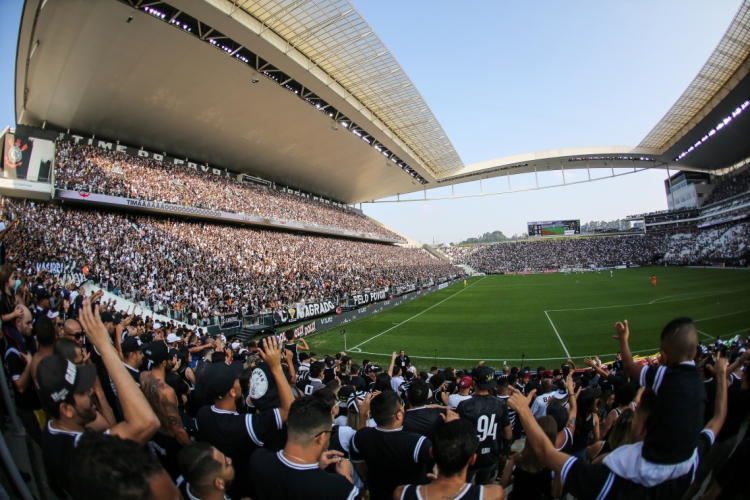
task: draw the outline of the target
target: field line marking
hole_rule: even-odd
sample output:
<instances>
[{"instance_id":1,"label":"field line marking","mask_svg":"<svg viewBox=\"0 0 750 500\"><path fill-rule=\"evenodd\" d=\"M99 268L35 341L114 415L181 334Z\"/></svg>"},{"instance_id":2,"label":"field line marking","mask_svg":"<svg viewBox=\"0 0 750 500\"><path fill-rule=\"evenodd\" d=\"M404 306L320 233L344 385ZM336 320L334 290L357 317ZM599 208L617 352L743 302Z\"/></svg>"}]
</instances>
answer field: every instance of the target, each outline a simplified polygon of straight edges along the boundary
<instances>
[{"instance_id":1,"label":"field line marking","mask_svg":"<svg viewBox=\"0 0 750 500\"><path fill-rule=\"evenodd\" d=\"M409 355L410 358L419 359L424 359L428 360L437 359L455 361L477 361L481 360L488 361L541 361L566 360L570 358L557 357L551 358L479 358L459 358L435 356L423 356ZM634 354L658 351L658 347L635 351L630 351ZM363 351L359 354L363 354L388 357L392 354L388 354L378 353ZM611 356L616 356L615 352L610 354L599 354L600 357ZM596 355L592 355L586 356L576 356L576 358L584 358L588 357L592 358Z\"/></svg>"},{"instance_id":2,"label":"field line marking","mask_svg":"<svg viewBox=\"0 0 750 500\"><path fill-rule=\"evenodd\" d=\"M548 314L546 310L544 311L554 331L564 350L569 359L570 355L558 332L554 324Z\"/></svg>"},{"instance_id":3,"label":"field line marking","mask_svg":"<svg viewBox=\"0 0 750 500\"><path fill-rule=\"evenodd\" d=\"M702 330L697 330L698 332L699 333L705 336L710 339L713 339L713 337L705 332L701 331Z\"/></svg>"},{"instance_id":4,"label":"field line marking","mask_svg":"<svg viewBox=\"0 0 750 500\"><path fill-rule=\"evenodd\" d=\"M705 321L734 315L739 314L750 311L750 309L745 309L743 310L737 311L730 313L704 318L693 320L695 322Z\"/></svg>"},{"instance_id":5,"label":"field line marking","mask_svg":"<svg viewBox=\"0 0 750 500\"><path fill-rule=\"evenodd\" d=\"M486 276L471 284L439 302L424 310L400 323L399 323L392 327L351 348L350 349L358 348L368 342L406 323L430 310L471 287L485 279L486 279Z\"/></svg>"}]
</instances>

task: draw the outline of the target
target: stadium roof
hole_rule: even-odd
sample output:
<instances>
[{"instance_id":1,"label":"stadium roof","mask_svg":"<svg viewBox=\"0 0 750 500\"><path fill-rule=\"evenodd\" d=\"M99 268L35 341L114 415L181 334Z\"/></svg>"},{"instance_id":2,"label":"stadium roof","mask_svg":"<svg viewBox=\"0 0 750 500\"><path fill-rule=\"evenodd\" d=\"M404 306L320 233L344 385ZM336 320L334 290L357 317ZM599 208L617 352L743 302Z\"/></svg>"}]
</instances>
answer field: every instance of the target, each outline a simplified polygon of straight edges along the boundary
<instances>
[{"instance_id":1,"label":"stadium roof","mask_svg":"<svg viewBox=\"0 0 750 500\"><path fill-rule=\"evenodd\" d=\"M712 170L727 167L750 155L750 111L739 119L736 114L750 97L750 0L744 1L727 32L695 81L640 145L564 149L515 155L464 166L440 124L392 54L348 0L81 0L74 2L25 1L16 59L16 116L19 124L63 130L126 144L252 175L341 202L354 203L495 176L555 169L668 166L681 169Z\"/></svg>"},{"instance_id":2,"label":"stadium roof","mask_svg":"<svg viewBox=\"0 0 750 500\"><path fill-rule=\"evenodd\" d=\"M348 0L235 0L234 5L250 14L266 27L281 36L288 44L288 50L296 49L343 87L377 117L411 148L434 175L454 170L463 166L458 154L428 106L403 69L371 27Z\"/></svg>"},{"instance_id":3,"label":"stadium roof","mask_svg":"<svg viewBox=\"0 0 750 500\"><path fill-rule=\"evenodd\" d=\"M732 22L714 51L698 74L682 95L662 119L640 143L640 147L666 150L702 119L712 107L710 103L715 99L719 101L747 74L747 60L750 55L750 0L744 0ZM744 62L746 71L737 74Z\"/></svg>"},{"instance_id":4,"label":"stadium roof","mask_svg":"<svg viewBox=\"0 0 750 500\"><path fill-rule=\"evenodd\" d=\"M76 2L26 0L20 29L16 66L16 123L50 128L114 141L252 175L338 201L352 203L416 190L435 182L435 176L463 167L446 134L406 74L372 29L347 0L269 1L231 0L83 0Z\"/></svg>"}]
</instances>

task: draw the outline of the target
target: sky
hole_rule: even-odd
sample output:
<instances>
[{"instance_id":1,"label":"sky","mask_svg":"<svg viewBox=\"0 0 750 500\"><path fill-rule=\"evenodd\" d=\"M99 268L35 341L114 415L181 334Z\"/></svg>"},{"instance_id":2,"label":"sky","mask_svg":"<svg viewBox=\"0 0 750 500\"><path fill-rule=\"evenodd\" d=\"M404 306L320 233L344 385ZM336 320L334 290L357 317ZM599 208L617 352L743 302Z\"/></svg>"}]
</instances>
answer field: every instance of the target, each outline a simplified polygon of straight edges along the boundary
<instances>
[{"instance_id":1,"label":"sky","mask_svg":"<svg viewBox=\"0 0 750 500\"><path fill-rule=\"evenodd\" d=\"M677 100L714 50L741 4L741 0L672 0L552 1L518 2L487 0L351 0L403 67L436 116L465 164L521 153L576 146L637 145ZM447 200L400 203L362 204L366 214L421 243L451 243L499 229L508 236L525 232L527 221L577 219L582 221L619 219L631 214L666 209L664 187L665 171L654 170L583 184L507 194ZM14 124L14 63L22 0L0 0L0 128ZM483 193L508 190L505 178L482 183ZM535 180L527 176L511 176L511 189L533 187ZM456 194L480 193L479 185L475 182L455 187ZM563 180L560 172L540 177L540 185L560 184ZM450 196L449 188L427 192L430 197ZM584 178L569 172L565 175L567 183ZM609 174L600 170L593 177Z\"/></svg>"}]
</instances>

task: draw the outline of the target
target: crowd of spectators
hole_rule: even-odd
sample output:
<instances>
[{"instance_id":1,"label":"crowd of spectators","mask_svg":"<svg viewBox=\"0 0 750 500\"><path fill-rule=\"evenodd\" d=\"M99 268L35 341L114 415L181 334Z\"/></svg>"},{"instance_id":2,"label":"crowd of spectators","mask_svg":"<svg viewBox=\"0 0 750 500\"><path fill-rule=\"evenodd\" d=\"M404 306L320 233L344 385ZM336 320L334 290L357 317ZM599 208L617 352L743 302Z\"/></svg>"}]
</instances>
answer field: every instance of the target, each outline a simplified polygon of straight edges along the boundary
<instances>
[{"instance_id":1,"label":"crowd of spectators","mask_svg":"<svg viewBox=\"0 0 750 500\"><path fill-rule=\"evenodd\" d=\"M664 261L672 264L696 263L704 259L736 259L741 257L750 250L750 222L731 225L727 225L691 232L675 234L668 239L667 249L664 256Z\"/></svg>"},{"instance_id":2,"label":"crowd of spectators","mask_svg":"<svg viewBox=\"0 0 750 500\"><path fill-rule=\"evenodd\" d=\"M18 413L31 438L41 443L46 481L59 498L128 500L133 499L369 499L376 500L445 498L480 499L553 499L569 494L578 499L656 498L669 499L692 498L709 476L705 500L745 498L750 436L742 425L750 414L750 338L702 345L694 322L685 317L670 321L660 334L660 355L635 362L630 349L628 321L614 326L619 352L609 364L596 357L577 367L571 358L557 367L505 366L497 370L482 361L465 369L414 366L407 352L393 353L388 367L358 362L344 352L315 353L292 331L243 344L171 323L161 324L133 315L118 315L96 294L86 298L84 289L66 285L45 272L16 271L15 266L0 265L0 316L3 322L4 362L11 378Z\"/></svg>"},{"instance_id":3,"label":"crowd of spectators","mask_svg":"<svg viewBox=\"0 0 750 500\"><path fill-rule=\"evenodd\" d=\"M587 269L598 266L648 263L663 250L664 238L645 235L607 237L542 239L534 241L527 241L479 246L471 253L453 262L468 265L477 271L486 273L536 271L568 269Z\"/></svg>"},{"instance_id":4,"label":"crowd of spectators","mask_svg":"<svg viewBox=\"0 0 750 500\"><path fill-rule=\"evenodd\" d=\"M460 270L439 260L423 250L373 243L217 224L191 222L160 217L133 216L27 202L5 201L6 220L19 219L21 223L7 238L7 260L21 266L25 263L58 262L78 270L107 289L137 302L146 301L152 306L166 307L188 318L202 318L229 313L256 314L303 302L312 302L326 298L344 299L354 294L397 285L422 283L444 276L459 274Z\"/></svg>"},{"instance_id":5,"label":"crowd of spectators","mask_svg":"<svg viewBox=\"0 0 750 500\"><path fill-rule=\"evenodd\" d=\"M706 199L703 205L709 205L720 201L746 192L750 190L750 168L746 168L737 174L729 174L726 178L719 182Z\"/></svg>"},{"instance_id":6,"label":"crowd of spectators","mask_svg":"<svg viewBox=\"0 0 750 500\"><path fill-rule=\"evenodd\" d=\"M85 145L78 145L65 141L57 142L57 165L55 171L55 184L58 188L97 193L115 196L185 205L229 212L251 214L266 218L298 222L326 228L336 228L401 240L400 236L386 229L364 216L349 210L280 191L260 184L239 182L235 177L218 176L194 170L190 168Z\"/></svg>"}]
</instances>

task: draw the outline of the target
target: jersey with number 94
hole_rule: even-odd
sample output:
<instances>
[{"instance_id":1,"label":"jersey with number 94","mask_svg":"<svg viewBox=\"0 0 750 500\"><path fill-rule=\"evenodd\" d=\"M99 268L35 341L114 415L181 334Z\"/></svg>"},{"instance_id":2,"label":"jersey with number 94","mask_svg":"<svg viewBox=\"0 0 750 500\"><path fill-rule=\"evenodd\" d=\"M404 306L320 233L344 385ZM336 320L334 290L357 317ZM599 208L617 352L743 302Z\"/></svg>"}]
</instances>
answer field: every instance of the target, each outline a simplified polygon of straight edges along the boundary
<instances>
[{"instance_id":1,"label":"jersey with number 94","mask_svg":"<svg viewBox=\"0 0 750 500\"><path fill-rule=\"evenodd\" d=\"M461 419L469 421L476 427L479 443L477 451L477 459L474 466L478 468L490 465L499 460L503 448L502 441L511 431L508 409L505 403L496 397L488 395L474 396L470 399L462 401L458 406L456 410Z\"/></svg>"}]
</instances>

